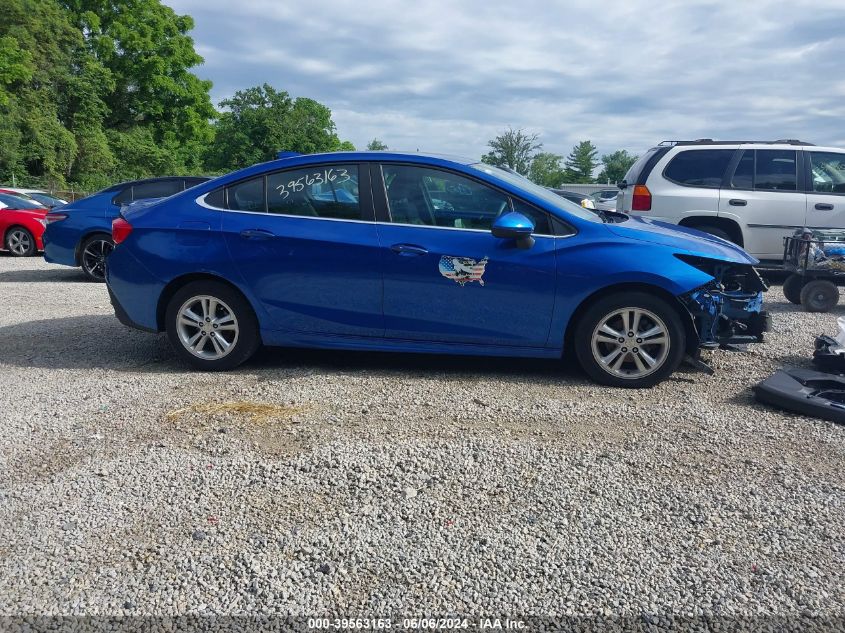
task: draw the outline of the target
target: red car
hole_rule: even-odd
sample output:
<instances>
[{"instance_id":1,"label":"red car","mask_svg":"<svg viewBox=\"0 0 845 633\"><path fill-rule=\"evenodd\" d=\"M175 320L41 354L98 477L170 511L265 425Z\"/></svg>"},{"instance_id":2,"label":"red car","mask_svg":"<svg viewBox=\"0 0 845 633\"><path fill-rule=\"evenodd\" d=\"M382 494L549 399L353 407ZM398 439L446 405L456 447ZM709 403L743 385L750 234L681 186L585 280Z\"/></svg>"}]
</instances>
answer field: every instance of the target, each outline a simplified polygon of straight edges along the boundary
<instances>
[{"instance_id":1,"label":"red car","mask_svg":"<svg viewBox=\"0 0 845 633\"><path fill-rule=\"evenodd\" d=\"M42 237L46 224L45 218L48 212L47 208L35 202L13 195L5 193L0 193L0 236L2 236L2 249L9 251L14 256L30 256L43 249Z\"/></svg>"}]
</instances>

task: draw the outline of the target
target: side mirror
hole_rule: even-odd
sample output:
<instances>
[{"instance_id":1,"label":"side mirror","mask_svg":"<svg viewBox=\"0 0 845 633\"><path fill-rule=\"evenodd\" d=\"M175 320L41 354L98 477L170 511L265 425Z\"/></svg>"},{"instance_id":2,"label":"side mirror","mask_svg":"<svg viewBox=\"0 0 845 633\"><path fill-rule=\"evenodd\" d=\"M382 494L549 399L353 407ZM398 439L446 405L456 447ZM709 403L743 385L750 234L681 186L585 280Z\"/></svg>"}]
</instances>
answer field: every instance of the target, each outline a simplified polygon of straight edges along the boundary
<instances>
[{"instance_id":1,"label":"side mirror","mask_svg":"<svg viewBox=\"0 0 845 633\"><path fill-rule=\"evenodd\" d=\"M530 248L534 245L534 240L532 234L535 228L532 222L522 214L517 212L510 212L500 216L493 225L491 231L493 236L499 238L516 240L517 246L524 249Z\"/></svg>"}]
</instances>

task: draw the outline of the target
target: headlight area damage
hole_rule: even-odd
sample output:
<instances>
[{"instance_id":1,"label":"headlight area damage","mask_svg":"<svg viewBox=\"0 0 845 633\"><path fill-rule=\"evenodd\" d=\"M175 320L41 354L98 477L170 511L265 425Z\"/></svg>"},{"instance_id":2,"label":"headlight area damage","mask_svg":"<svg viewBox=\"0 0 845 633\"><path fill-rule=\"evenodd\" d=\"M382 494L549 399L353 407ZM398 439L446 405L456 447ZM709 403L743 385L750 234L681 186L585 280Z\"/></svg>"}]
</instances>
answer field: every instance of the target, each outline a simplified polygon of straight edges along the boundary
<instances>
[{"instance_id":1,"label":"headlight area damage","mask_svg":"<svg viewBox=\"0 0 845 633\"><path fill-rule=\"evenodd\" d=\"M685 255L675 255L682 261L712 276L712 281L679 297L691 314L702 347L709 348L725 345L747 344L763 341L763 333L771 329L771 316L762 309L762 294L769 288L752 265L733 263Z\"/></svg>"}]
</instances>

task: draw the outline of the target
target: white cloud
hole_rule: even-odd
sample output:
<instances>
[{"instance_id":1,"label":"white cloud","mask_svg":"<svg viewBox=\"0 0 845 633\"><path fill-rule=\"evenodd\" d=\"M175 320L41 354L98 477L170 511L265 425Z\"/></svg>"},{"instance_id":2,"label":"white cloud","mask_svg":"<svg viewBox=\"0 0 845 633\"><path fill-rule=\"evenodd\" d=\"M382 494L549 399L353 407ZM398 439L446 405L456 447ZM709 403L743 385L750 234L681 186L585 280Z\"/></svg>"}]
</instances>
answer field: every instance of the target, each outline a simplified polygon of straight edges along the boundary
<instances>
[{"instance_id":1,"label":"white cloud","mask_svg":"<svg viewBox=\"0 0 845 633\"><path fill-rule=\"evenodd\" d=\"M845 86L840 77L845 40L839 27L845 19L845 6L835 0L800 0L785 6L780 0L734 1L618 1L602 5L580 0L561 6L536 0L511 3L426 1L416 3L376 0L363 4L347 0L318 0L306 4L246 0L234 6L224 0L169 0L176 12L192 14L197 25L193 35L206 62L197 73L213 80L215 101L230 96L236 90L266 82L297 96L313 97L333 109L340 135L361 147L376 136L392 147L481 156L489 139L508 125L540 133L546 149L565 155L577 140L592 139L605 153L621 147L638 152L665 138L800 138L826 144L842 144L841 120L845 114Z\"/></svg>"}]
</instances>

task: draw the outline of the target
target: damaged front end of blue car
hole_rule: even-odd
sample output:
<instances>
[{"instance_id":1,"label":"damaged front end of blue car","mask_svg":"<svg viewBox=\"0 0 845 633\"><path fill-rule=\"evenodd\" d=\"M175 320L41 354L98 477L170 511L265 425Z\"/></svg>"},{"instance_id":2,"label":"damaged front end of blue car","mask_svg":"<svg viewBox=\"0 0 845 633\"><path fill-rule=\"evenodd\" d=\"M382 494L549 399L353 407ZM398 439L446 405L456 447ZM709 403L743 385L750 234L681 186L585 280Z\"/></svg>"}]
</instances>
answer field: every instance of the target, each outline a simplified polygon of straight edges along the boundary
<instances>
[{"instance_id":1,"label":"damaged front end of blue car","mask_svg":"<svg viewBox=\"0 0 845 633\"><path fill-rule=\"evenodd\" d=\"M771 316L762 309L763 294L769 287L751 264L740 264L698 257L678 255L679 259L711 275L713 279L706 284L686 293L679 298L690 313L702 348L763 342L764 333L771 329Z\"/></svg>"}]
</instances>

